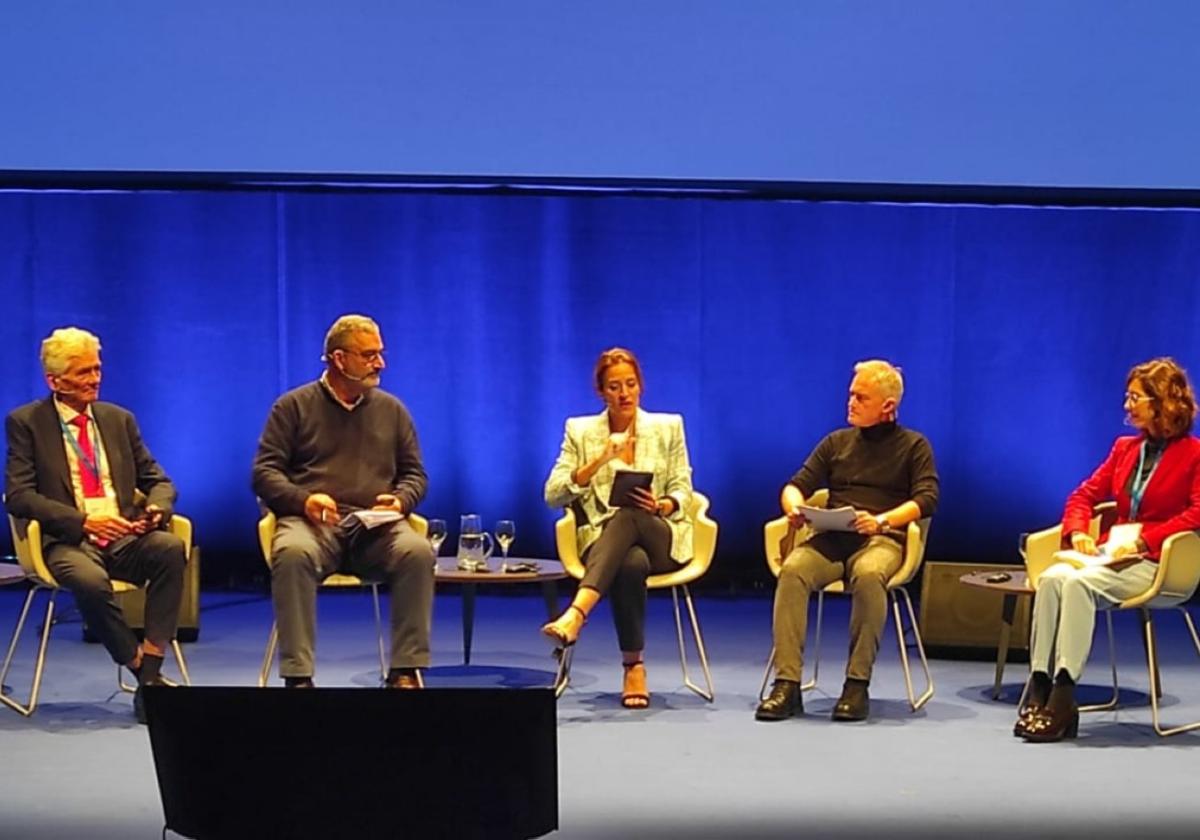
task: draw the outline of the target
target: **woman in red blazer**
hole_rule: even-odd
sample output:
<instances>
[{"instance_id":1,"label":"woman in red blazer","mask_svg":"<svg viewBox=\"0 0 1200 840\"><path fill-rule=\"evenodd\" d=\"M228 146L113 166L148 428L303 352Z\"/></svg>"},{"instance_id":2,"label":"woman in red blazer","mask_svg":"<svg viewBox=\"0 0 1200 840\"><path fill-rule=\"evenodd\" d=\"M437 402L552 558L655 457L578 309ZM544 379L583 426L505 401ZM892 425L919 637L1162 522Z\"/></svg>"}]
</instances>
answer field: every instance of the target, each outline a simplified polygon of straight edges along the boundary
<instances>
[{"instance_id":1,"label":"woman in red blazer","mask_svg":"<svg viewBox=\"0 0 1200 840\"><path fill-rule=\"evenodd\" d=\"M1101 535L1102 550L1115 560L1107 565L1078 568L1063 562L1050 567L1040 576L1033 606L1030 678L1026 698L1013 733L1030 741L1056 741L1076 735L1079 711L1073 693L1091 647L1096 608L1109 608L1144 591L1153 583L1163 542L1175 532L1200 529L1200 440L1190 434L1196 411L1195 398L1185 371L1171 358L1158 358L1135 366L1128 375L1124 406L1130 423L1140 434L1118 438L1107 458L1067 499L1062 526L1064 542L1083 554L1096 555L1102 551L1087 532L1095 504L1115 498L1117 505L1117 524L1135 522L1141 525L1140 537L1114 545L1107 532Z\"/></svg>"}]
</instances>

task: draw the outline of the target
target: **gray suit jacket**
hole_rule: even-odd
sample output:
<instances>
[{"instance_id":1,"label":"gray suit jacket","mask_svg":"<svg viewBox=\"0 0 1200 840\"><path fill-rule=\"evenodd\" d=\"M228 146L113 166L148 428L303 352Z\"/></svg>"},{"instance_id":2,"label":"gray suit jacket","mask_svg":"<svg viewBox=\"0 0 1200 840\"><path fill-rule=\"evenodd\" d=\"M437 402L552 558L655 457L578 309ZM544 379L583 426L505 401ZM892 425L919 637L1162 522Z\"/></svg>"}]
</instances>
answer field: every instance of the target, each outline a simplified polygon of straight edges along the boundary
<instances>
[{"instance_id":1,"label":"gray suit jacket","mask_svg":"<svg viewBox=\"0 0 1200 840\"><path fill-rule=\"evenodd\" d=\"M692 537L693 523L688 513L692 494L691 472L681 415L653 413L638 409L636 421L637 438L634 463L630 466L619 460L610 461L598 471L587 486L576 485L572 480L573 472L599 455L607 445L610 433L606 410L597 415L567 418L559 456L546 482L544 492L546 503L552 507L572 507L576 515L579 555L599 536L604 524L616 513L608 504L616 470L627 469L653 472L652 491L656 497L670 496L677 502L677 510L666 519L672 531L671 556L676 562L685 563L693 557Z\"/></svg>"},{"instance_id":2,"label":"gray suit jacket","mask_svg":"<svg viewBox=\"0 0 1200 840\"><path fill-rule=\"evenodd\" d=\"M42 524L44 545L56 543L79 544L84 538L83 526L84 514L76 505L59 417L52 396L25 405L11 412L6 419L7 456L6 471L6 506L9 513L20 519L36 519ZM135 489L145 494L145 504L157 504L164 512L164 521L170 518L177 494L174 486L143 443L136 421L129 411L111 403L95 402L92 408L103 444L121 516L135 518L142 507L134 501Z\"/></svg>"}]
</instances>

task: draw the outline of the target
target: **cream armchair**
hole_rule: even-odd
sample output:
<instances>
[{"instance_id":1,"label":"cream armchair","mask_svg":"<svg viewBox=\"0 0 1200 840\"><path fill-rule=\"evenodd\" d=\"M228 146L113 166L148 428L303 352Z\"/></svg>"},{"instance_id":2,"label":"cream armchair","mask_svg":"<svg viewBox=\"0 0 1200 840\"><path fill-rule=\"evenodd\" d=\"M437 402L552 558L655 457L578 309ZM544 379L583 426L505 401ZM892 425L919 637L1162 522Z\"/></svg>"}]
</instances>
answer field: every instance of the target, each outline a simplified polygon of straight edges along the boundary
<instances>
[{"instance_id":1,"label":"cream armchair","mask_svg":"<svg viewBox=\"0 0 1200 840\"><path fill-rule=\"evenodd\" d=\"M915 577L923 561L930 523L929 518L908 524L905 532L903 564L887 583L909 705L913 711L919 710L934 695L934 685L910 597L904 586ZM778 579L784 558L784 549L790 542L793 547L801 544L812 536L813 532L807 527L797 530L791 527L786 517L780 517L764 524L764 546L767 564L772 574ZM846 594L844 581L835 581L818 592L814 642L812 678L800 686L804 692L816 687L819 676L823 603L825 594ZM910 633L918 653L925 680L925 688L919 696L914 690L909 660L907 637ZM775 651L772 647L760 691L760 698L764 697L773 672ZM828 502L828 490L821 489L814 492L806 502L812 506L825 507ZM900 607L902 598L909 625L905 628Z\"/></svg>"},{"instance_id":2,"label":"cream armchair","mask_svg":"<svg viewBox=\"0 0 1200 840\"><path fill-rule=\"evenodd\" d=\"M357 588L369 586L372 592L381 681L386 679L388 671L379 600L379 582L366 580L354 575L334 573L322 581L320 586L331 588ZM257 528L260 550L269 570L272 565L272 548L277 520L274 512L269 511L259 520ZM273 619L258 678L259 687L266 686L278 646L278 623ZM410 513L407 518L410 525L418 535L427 536L428 521L417 513Z\"/></svg>"},{"instance_id":3,"label":"cream armchair","mask_svg":"<svg viewBox=\"0 0 1200 840\"><path fill-rule=\"evenodd\" d=\"M33 715L38 703L50 633L53 624L55 601L61 588L45 563L42 546L42 529L39 521L18 519L10 514L8 518L18 562L30 585L0 671L0 686L4 683L13 660L24 625L36 596L43 591L49 592L40 641L34 663L34 672L29 700L24 704L11 694L0 691L0 701L24 716ZM193 528L190 519L175 513L169 523L169 530L183 541L186 559L191 563ZM190 685L190 676L184 656L177 640L171 639L171 649L185 684ZM141 588L145 585L111 580L113 592L117 594ZM118 685L126 692L133 692L137 686L124 683L121 666L117 666Z\"/></svg>"},{"instance_id":4,"label":"cream armchair","mask_svg":"<svg viewBox=\"0 0 1200 840\"><path fill-rule=\"evenodd\" d=\"M1116 605L1115 609L1138 609L1141 615L1147 659L1147 668L1153 727L1158 734L1165 737L1200 728L1200 720L1168 728L1160 720L1159 704L1161 692L1159 667L1152 614L1154 609L1175 609L1180 611L1196 650L1200 655L1200 640L1194 622L1184 605L1200 584L1200 535L1190 530L1169 536L1163 545L1156 575L1148 590ZM1062 537L1061 524L1028 535L1025 539L1023 555L1030 584L1035 590L1041 574L1054 563L1053 553L1060 548ZM1080 711L1104 711L1118 707L1119 689L1112 618L1113 610L1104 610L1108 636L1113 694L1108 702L1080 707ZM1115 517L1115 504L1110 502L1096 507L1088 531L1097 538L1105 521Z\"/></svg>"},{"instance_id":5,"label":"cream armchair","mask_svg":"<svg viewBox=\"0 0 1200 840\"><path fill-rule=\"evenodd\" d=\"M708 516L709 500L701 493L693 492L689 513L693 521L693 558L678 569L669 573L650 575L647 579L647 588L651 590L669 588L671 592L682 675L685 686L707 701L713 702L714 690L705 647L689 585L707 572L713 560L718 532L718 524ZM568 507L555 525L555 532L558 555L567 573L577 580L583 579L585 569L578 552L575 515ZM694 682L689 675L685 637L679 601L680 590L687 609L692 633L705 683L703 687ZM569 646L562 652L555 684L556 696L561 696L569 684L570 666L574 648Z\"/></svg>"}]
</instances>

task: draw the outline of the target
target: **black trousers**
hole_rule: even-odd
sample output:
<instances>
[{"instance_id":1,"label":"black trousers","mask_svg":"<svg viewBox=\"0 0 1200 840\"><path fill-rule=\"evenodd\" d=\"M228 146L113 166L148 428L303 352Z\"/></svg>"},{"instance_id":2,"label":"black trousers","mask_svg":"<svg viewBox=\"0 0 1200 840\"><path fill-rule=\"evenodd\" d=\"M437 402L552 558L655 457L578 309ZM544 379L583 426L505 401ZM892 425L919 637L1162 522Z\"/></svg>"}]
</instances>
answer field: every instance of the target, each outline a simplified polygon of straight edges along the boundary
<instances>
[{"instance_id":1,"label":"black trousers","mask_svg":"<svg viewBox=\"0 0 1200 840\"><path fill-rule=\"evenodd\" d=\"M89 542L76 545L57 544L50 547L45 557L47 567L60 585L72 592L83 618L117 664L126 664L135 658L137 647L136 636L126 623L112 591L111 578L146 586L145 633L148 640L162 644L174 639L178 621L186 560L183 541L168 531L154 531L138 537L125 537L102 549Z\"/></svg>"},{"instance_id":2,"label":"black trousers","mask_svg":"<svg viewBox=\"0 0 1200 840\"><path fill-rule=\"evenodd\" d=\"M586 570L580 586L594 589L602 596L609 593L620 650L624 652L643 651L646 599L646 579L652 573L658 574L676 570L679 566L670 556L671 530L663 519L647 511L635 508L621 508L605 525L599 538L586 550L582 559Z\"/></svg>"}]
</instances>

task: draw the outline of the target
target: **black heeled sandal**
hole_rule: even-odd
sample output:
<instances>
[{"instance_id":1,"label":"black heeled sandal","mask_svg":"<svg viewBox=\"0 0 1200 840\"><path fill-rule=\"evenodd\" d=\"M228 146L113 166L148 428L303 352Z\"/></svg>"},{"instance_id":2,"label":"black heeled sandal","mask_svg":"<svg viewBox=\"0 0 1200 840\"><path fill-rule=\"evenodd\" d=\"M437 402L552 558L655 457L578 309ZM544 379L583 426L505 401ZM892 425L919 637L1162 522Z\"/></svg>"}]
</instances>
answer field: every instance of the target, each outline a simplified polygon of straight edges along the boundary
<instances>
[{"instance_id":1,"label":"black heeled sandal","mask_svg":"<svg viewBox=\"0 0 1200 840\"><path fill-rule=\"evenodd\" d=\"M625 692L623 687L621 698L621 705L627 709L639 710L648 708L650 699L649 691L633 692ZM623 663L623 669L627 678L631 669L640 666L644 668L644 660L639 660L635 662Z\"/></svg>"}]
</instances>

